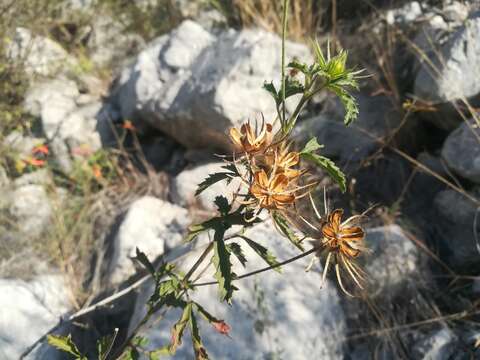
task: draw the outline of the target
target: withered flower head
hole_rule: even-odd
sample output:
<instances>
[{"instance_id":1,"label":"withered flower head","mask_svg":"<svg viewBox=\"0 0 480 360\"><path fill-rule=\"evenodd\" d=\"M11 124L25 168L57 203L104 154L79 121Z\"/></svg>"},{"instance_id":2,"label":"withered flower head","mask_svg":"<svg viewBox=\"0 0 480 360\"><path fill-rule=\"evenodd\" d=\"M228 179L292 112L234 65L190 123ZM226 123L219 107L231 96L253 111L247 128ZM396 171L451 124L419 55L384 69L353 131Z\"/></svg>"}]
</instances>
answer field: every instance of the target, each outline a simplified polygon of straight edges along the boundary
<instances>
[{"instance_id":1,"label":"withered flower head","mask_svg":"<svg viewBox=\"0 0 480 360\"><path fill-rule=\"evenodd\" d=\"M260 208L273 209L283 209L287 206L293 204L295 200L295 189L291 189L288 177L281 173L279 174L273 174L269 178L264 170L260 170L254 174L254 179L249 191L255 198Z\"/></svg>"},{"instance_id":2,"label":"withered flower head","mask_svg":"<svg viewBox=\"0 0 480 360\"><path fill-rule=\"evenodd\" d=\"M288 146L284 144L280 144L276 147L273 147L267 152L262 156L257 159L259 167L264 167L268 169L272 169L277 173L283 173L287 178L292 179L299 177L304 171L297 169L292 168L299 165L300 159L300 154L294 151L290 152Z\"/></svg>"},{"instance_id":3,"label":"withered flower head","mask_svg":"<svg viewBox=\"0 0 480 360\"><path fill-rule=\"evenodd\" d=\"M327 256L323 270L322 283L324 283L328 272L331 261L335 262L335 269L337 280L343 292L350 296L354 296L345 289L340 271L342 267L360 289L364 289L362 284L366 279L366 274L354 261L362 252L367 250L364 244L365 233L362 228L354 223L364 215L356 215L349 218L342 222L343 210L337 209L329 213L322 219L312 200L312 205L316 214L320 221L320 228L306 222L317 231L317 236L313 239L321 244L320 254L327 253Z\"/></svg>"},{"instance_id":4,"label":"withered flower head","mask_svg":"<svg viewBox=\"0 0 480 360\"><path fill-rule=\"evenodd\" d=\"M253 153L265 150L272 143L273 137L273 126L268 123L263 123L259 131L251 127L250 123L246 123L241 126L240 131L235 128L230 128L230 137L232 141L236 148L246 153Z\"/></svg>"}]
</instances>

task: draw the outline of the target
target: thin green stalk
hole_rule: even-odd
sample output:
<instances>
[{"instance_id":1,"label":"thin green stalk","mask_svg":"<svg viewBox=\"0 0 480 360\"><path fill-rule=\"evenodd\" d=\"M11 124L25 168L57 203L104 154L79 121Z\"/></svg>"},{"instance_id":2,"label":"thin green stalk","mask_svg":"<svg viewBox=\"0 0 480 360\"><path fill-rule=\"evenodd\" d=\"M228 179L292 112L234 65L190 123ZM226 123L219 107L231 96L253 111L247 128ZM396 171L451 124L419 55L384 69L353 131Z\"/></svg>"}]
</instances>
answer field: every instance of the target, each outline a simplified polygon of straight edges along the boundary
<instances>
[{"instance_id":1,"label":"thin green stalk","mask_svg":"<svg viewBox=\"0 0 480 360\"><path fill-rule=\"evenodd\" d=\"M285 67L285 43L287 28L287 20L288 12L289 0L283 0L283 16L282 39L281 70L282 92L282 116L281 120L282 126L282 130L285 131L286 111L285 101L286 91Z\"/></svg>"}]
</instances>

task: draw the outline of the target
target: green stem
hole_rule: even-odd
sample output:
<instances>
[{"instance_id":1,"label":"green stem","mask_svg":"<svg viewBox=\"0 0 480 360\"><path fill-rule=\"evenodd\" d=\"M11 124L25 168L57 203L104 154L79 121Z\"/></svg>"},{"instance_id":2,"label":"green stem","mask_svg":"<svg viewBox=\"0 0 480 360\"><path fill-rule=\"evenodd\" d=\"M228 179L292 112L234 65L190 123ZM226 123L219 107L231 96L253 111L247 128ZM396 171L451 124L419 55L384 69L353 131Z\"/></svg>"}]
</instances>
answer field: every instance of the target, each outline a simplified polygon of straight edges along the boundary
<instances>
[{"instance_id":1,"label":"green stem","mask_svg":"<svg viewBox=\"0 0 480 360\"><path fill-rule=\"evenodd\" d=\"M293 128L294 127L300 112L308 101L315 95L321 91L325 88L325 85L321 85L316 89L312 91L306 90L296 107L294 111L286 123L285 128L285 134L288 134ZM312 81L312 84L316 82Z\"/></svg>"},{"instance_id":2,"label":"green stem","mask_svg":"<svg viewBox=\"0 0 480 360\"><path fill-rule=\"evenodd\" d=\"M288 12L289 0L283 0L283 14L282 38L281 71L282 93L282 116L281 120L282 126L282 130L285 130L286 111L285 100L286 90L285 67L285 43L287 28L287 20Z\"/></svg>"}]
</instances>

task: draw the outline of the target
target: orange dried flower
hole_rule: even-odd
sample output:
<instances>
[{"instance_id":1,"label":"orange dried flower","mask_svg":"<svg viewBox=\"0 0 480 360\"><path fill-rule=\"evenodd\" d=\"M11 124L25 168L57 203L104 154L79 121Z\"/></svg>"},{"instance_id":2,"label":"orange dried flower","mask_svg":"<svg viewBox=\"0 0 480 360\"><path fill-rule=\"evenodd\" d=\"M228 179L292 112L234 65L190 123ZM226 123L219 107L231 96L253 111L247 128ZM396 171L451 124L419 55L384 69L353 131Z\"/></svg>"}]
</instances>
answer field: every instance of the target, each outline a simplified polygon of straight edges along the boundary
<instances>
[{"instance_id":1,"label":"orange dried flower","mask_svg":"<svg viewBox=\"0 0 480 360\"><path fill-rule=\"evenodd\" d=\"M343 210L339 209L327 213L327 209L325 209L326 214L326 219L322 219L311 198L311 201L316 214L320 221L320 227L316 227L305 220L307 224L317 231L314 240L320 242L321 248L320 253L326 252L328 253L323 270L322 279L322 283L325 283L326 276L328 272L332 258L335 263L335 269L337 280L343 292L350 296L354 296L347 291L343 283L340 271L340 266L344 269L358 287L363 290L362 282L366 281L366 274L354 261L362 252L367 250L364 244L365 233L362 228L354 223L364 215L356 215L349 218L342 222ZM309 269L313 263L307 268Z\"/></svg>"},{"instance_id":2,"label":"orange dried flower","mask_svg":"<svg viewBox=\"0 0 480 360\"><path fill-rule=\"evenodd\" d=\"M136 129L132 122L129 120L125 120L122 125L122 128L127 129L125 130L135 131Z\"/></svg>"},{"instance_id":3,"label":"orange dried flower","mask_svg":"<svg viewBox=\"0 0 480 360\"><path fill-rule=\"evenodd\" d=\"M250 188L250 193L256 198L259 207L269 209L283 209L287 206L293 204L295 200L295 193L296 189L289 189L290 182L287 176L283 174L273 174L269 178L264 170L260 170L254 174L254 181Z\"/></svg>"},{"instance_id":4,"label":"orange dried flower","mask_svg":"<svg viewBox=\"0 0 480 360\"><path fill-rule=\"evenodd\" d=\"M92 167L92 171L93 175L96 179L101 179L102 177L102 173L101 168L98 164L94 164Z\"/></svg>"},{"instance_id":5,"label":"orange dried flower","mask_svg":"<svg viewBox=\"0 0 480 360\"><path fill-rule=\"evenodd\" d=\"M43 144L39 145L36 146L32 148L32 154L39 154L48 155L49 153L49 149L47 145Z\"/></svg>"},{"instance_id":6,"label":"orange dried flower","mask_svg":"<svg viewBox=\"0 0 480 360\"><path fill-rule=\"evenodd\" d=\"M257 161L260 167L265 167L269 169L273 169L277 173L283 173L287 178L292 179L299 177L304 171L297 169L293 169L293 167L298 165L300 161L300 154L297 152L289 152L288 146L281 145L277 148L269 150L263 157L258 157Z\"/></svg>"},{"instance_id":7,"label":"orange dried flower","mask_svg":"<svg viewBox=\"0 0 480 360\"><path fill-rule=\"evenodd\" d=\"M241 150L246 153L253 153L262 151L266 149L272 143L273 137L273 126L268 123L263 123L259 132L257 133L256 129L254 130L249 123L241 125L240 131L235 128L230 128L230 137L232 141L236 148Z\"/></svg>"},{"instance_id":8,"label":"orange dried flower","mask_svg":"<svg viewBox=\"0 0 480 360\"><path fill-rule=\"evenodd\" d=\"M42 159L38 159L34 157L28 157L22 160L29 165L36 167L40 167L45 165L46 163L46 161Z\"/></svg>"}]
</instances>

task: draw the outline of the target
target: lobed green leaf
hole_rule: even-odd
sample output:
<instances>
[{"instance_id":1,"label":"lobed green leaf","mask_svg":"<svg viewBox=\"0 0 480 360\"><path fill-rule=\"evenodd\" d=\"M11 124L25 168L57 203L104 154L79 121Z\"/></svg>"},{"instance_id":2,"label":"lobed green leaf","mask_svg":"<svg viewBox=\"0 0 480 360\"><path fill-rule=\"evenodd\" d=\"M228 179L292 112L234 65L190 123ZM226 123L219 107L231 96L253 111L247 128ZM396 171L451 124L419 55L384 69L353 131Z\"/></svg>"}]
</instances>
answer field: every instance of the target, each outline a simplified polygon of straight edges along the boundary
<instances>
[{"instance_id":1,"label":"lobed green leaf","mask_svg":"<svg viewBox=\"0 0 480 360\"><path fill-rule=\"evenodd\" d=\"M48 334L47 339L48 344L54 347L59 350L70 354L74 356L78 360L88 360L86 356L82 355L81 353L71 338L71 335L63 336Z\"/></svg>"},{"instance_id":2,"label":"lobed green leaf","mask_svg":"<svg viewBox=\"0 0 480 360\"><path fill-rule=\"evenodd\" d=\"M279 212L272 212L272 217L276 226L280 233L284 235L291 243L299 249L299 250L304 251L304 249L302 245L301 246L301 241L295 233L291 228L290 225L283 215L282 216Z\"/></svg>"},{"instance_id":3,"label":"lobed green leaf","mask_svg":"<svg viewBox=\"0 0 480 360\"><path fill-rule=\"evenodd\" d=\"M260 244L247 237L242 235L243 236L239 236L247 242L247 243L252 249L256 253L269 265L271 266L275 266L273 269L278 272L281 273L281 268L282 267L278 266L278 262L276 258L267 248Z\"/></svg>"}]
</instances>

